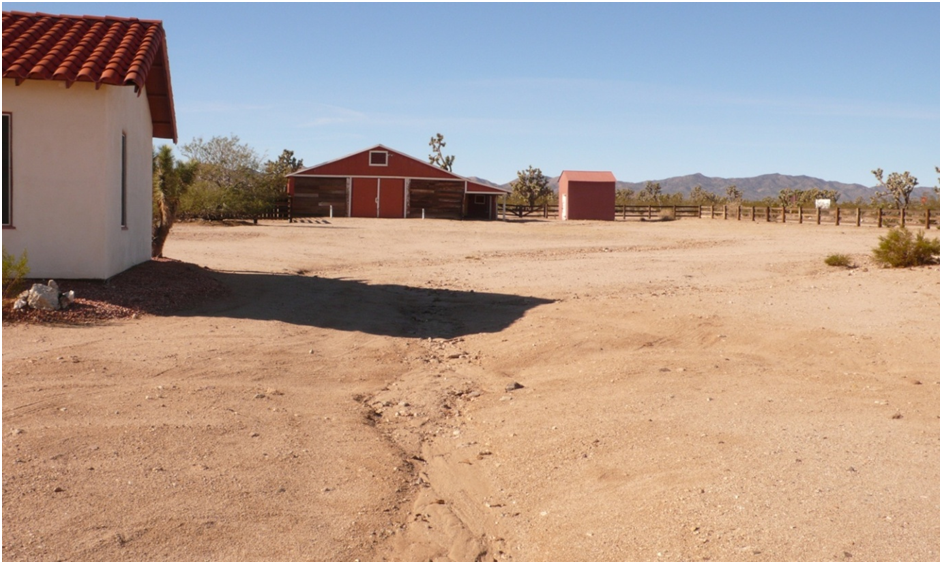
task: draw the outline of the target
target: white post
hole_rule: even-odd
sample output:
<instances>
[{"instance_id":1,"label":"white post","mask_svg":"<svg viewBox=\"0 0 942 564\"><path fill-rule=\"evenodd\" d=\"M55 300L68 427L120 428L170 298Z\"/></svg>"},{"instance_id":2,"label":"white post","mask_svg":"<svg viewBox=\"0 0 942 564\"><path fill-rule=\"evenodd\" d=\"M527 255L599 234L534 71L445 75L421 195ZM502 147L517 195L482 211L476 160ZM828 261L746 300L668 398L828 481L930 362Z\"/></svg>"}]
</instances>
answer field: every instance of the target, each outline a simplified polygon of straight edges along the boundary
<instances>
[{"instance_id":1,"label":"white post","mask_svg":"<svg viewBox=\"0 0 942 564\"><path fill-rule=\"evenodd\" d=\"M502 220L506 222L506 202L507 198L506 194L502 196L502 213L503 217Z\"/></svg>"},{"instance_id":2,"label":"white post","mask_svg":"<svg viewBox=\"0 0 942 564\"><path fill-rule=\"evenodd\" d=\"M334 206L330 205L329 216L331 218L333 218L333 207Z\"/></svg>"},{"instance_id":3,"label":"white post","mask_svg":"<svg viewBox=\"0 0 942 564\"><path fill-rule=\"evenodd\" d=\"M421 217L424 221L425 217L425 210L426 209L422 208L422 217Z\"/></svg>"}]
</instances>

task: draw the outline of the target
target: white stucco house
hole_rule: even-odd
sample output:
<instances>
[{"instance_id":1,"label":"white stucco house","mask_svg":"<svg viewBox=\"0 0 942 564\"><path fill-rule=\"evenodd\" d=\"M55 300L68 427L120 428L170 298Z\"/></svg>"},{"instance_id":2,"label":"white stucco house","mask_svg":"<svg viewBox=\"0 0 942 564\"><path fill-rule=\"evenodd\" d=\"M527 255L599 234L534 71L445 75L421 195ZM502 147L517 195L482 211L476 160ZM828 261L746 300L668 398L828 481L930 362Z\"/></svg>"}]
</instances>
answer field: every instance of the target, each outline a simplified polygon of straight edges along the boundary
<instances>
[{"instance_id":1,"label":"white stucco house","mask_svg":"<svg viewBox=\"0 0 942 564\"><path fill-rule=\"evenodd\" d=\"M3 146L2 248L17 256L27 251L31 278L106 279L150 258L152 214L152 154L154 137L177 140L165 31L160 21L127 18L54 15L3 11L3 80L2 84Z\"/></svg>"}]
</instances>

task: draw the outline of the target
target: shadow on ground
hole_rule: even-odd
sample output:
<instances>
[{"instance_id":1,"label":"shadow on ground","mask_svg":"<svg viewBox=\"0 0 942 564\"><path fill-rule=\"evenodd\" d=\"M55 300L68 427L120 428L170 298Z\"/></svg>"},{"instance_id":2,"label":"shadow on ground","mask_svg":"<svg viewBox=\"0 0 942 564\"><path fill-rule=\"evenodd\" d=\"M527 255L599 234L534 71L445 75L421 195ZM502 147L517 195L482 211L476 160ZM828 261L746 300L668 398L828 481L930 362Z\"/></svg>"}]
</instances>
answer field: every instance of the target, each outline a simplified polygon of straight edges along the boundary
<instances>
[{"instance_id":1,"label":"shadow on ground","mask_svg":"<svg viewBox=\"0 0 942 564\"><path fill-rule=\"evenodd\" d=\"M422 288L387 284L374 285L355 280L322 278L302 275L244 272L214 272L213 276L232 290L232 297L220 303L179 314L242 319L279 321L292 324L397 337L418 338L453 338L471 334L498 332L508 327L532 308L553 302L547 299L504 294Z\"/></svg>"}]
</instances>

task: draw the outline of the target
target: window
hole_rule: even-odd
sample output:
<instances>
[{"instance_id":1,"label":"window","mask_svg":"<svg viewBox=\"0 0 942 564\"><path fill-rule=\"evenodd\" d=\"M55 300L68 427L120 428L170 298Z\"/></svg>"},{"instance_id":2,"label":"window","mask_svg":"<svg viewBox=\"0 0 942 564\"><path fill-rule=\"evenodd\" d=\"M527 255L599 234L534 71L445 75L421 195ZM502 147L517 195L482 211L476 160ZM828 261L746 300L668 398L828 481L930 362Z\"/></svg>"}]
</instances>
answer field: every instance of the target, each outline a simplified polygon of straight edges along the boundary
<instances>
[{"instance_id":1,"label":"window","mask_svg":"<svg viewBox=\"0 0 942 564\"><path fill-rule=\"evenodd\" d=\"M121 192L120 196L121 200L121 227L127 227L127 140L126 133L122 133L121 142Z\"/></svg>"},{"instance_id":2,"label":"window","mask_svg":"<svg viewBox=\"0 0 942 564\"><path fill-rule=\"evenodd\" d=\"M474 204L479 205L483 205L487 202L484 195L475 195L474 202Z\"/></svg>"},{"instance_id":3,"label":"window","mask_svg":"<svg viewBox=\"0 0 942 564\"><path fill-rule=\"evenodd\" d=\"M7 226L11 225L12 184L11 157L11 114L2 113L2 172L3 180L2 184L3 188L2 201L2 225Z\"/></svg>"},{"instance_id":4,"label":"window","mask_svg":"<svg viewBox=\"0 0 942 564\"><path fill-rule=\"evenodd\" d=\"M369 162L370 166L388 166L388 152L384 151L371 151L369 155Z\"/></svg>"}]
</instances>

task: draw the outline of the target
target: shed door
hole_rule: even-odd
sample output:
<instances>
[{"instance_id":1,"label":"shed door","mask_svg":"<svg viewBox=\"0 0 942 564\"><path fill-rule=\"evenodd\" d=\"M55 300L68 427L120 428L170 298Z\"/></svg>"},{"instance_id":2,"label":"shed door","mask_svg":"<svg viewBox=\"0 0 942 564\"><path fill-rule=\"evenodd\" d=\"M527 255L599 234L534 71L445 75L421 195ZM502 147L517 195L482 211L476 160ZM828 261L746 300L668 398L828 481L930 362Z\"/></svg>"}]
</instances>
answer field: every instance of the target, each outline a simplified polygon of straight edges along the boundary
<instances>
[{"instance_id":1,"label":"shed door","mask_svg":"<svg viewBox=\"0 0 942 564\"><path fill-rule=\"evenodd\" d=\"M386 218L401 218L405 217L405 179L384 178L380 180L379 201L379 217Z\"/></svg>"},{"instance_id":2,"label":"shed door","mask_svg":"<svg viewBox=\"0 0 942 564\"><path fill-rule=\"evenodd\" d=\"M379 179L375 178L368 178L354 177L351 188L351 217L370 217L374 218L378 216L378 197Z\"/></svg>"}]
</instances>

